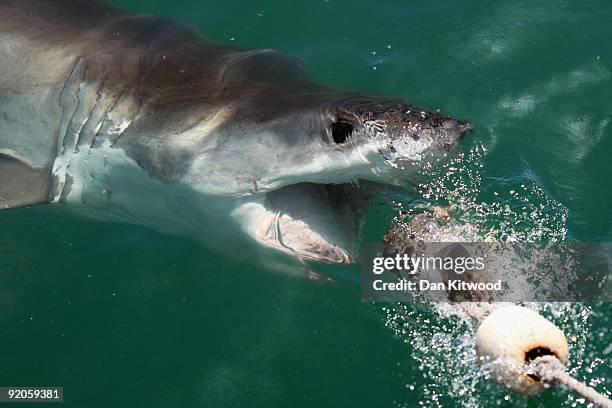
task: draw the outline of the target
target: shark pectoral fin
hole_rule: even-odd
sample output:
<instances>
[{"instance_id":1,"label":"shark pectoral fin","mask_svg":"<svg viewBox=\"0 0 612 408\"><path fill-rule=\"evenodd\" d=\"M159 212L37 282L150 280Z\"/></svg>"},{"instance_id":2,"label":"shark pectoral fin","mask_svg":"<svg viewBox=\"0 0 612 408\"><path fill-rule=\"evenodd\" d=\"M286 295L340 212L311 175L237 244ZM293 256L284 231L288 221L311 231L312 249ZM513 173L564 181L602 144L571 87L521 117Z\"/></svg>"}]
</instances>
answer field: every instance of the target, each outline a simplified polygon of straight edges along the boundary
<instances>
[{"instance_id":1,"label":"shark pectoral fin","mask_svg":"<svg viewBox=\"0 0 612 408\"><path fill-rule=\"evenodd\" d=\"M48 203L51 184L51 170L46 168L36 169L17 159L8 155L0 154L0 210L4 209L21 207L39 204Z\"/></svg>"}]
</instances>

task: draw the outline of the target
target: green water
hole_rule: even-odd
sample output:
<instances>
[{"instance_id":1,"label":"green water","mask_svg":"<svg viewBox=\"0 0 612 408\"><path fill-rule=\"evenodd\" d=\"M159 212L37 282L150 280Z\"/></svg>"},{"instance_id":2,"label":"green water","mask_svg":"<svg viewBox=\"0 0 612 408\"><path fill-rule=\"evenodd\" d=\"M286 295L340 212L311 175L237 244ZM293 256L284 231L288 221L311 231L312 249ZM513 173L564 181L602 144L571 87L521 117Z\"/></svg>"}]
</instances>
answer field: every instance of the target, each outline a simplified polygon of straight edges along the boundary
<instances>
[{"instance_id":1,"label":"green water","mask_svg":"<svg viewBox=\"0 0 612 408\"><path fill-rule=\"evenodd\" d=\"M329 267L329 274L338 278L332 283L290 277L267 270L237 243L231 259L224 259L187 240L164 236L141 227L99 223L65 216L60 208L38 207L0 213L0 385L63 385L66 407L339 407L487 406L587 406L558 389L531 400L505 392L479 375L472 353L472 330L466 322L443 310L409 305L387 307L361 303L357 267ZM299 56L320 80L342 87L392 94L473 121L485 154L461 163L462 171L479 173L467 186L454 179L446 180L428 200L457 201L463 195L471 197L466 205L475 223L503 234L523 238L575 239L586 242L612 240L612 3L592 1L470 1L310 1L297 4L280 1L226 1L117 0L113 3L134 11L166 15L197 25L212 40L246 46L277 49ZM571 364L578 378L591 381L599 390L612 390L610 315L612 308L607 304L549 305L544 312L571 336ZM377 226L384 218L374 213L367 224ZM532 216L522 208L538 209Z\"/></svg>"}]
</instances>

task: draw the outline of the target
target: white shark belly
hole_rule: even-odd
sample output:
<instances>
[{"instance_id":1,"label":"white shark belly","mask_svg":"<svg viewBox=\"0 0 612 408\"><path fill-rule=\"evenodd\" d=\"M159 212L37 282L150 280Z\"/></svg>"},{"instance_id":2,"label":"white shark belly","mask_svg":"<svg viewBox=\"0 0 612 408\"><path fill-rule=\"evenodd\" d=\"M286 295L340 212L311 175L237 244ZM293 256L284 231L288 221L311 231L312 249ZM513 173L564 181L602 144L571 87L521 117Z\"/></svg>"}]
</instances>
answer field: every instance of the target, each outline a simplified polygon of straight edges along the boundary
<instances>
[{"instance_id":1,"label":"white shark belly","mask_svg":"<svg viewBox=\"0 0 612 408\"><path fill-rule=\"evenodd\" d=\"M120 148L112 147L108 141L101 146L73 154L66 170L66 182L63 190L59 192L55 203L87 217L102 221L134 224L148 227L164 234L191 238L209 247L209 241L224 243L237 233L230 218L231 209L238 205L236 198L205 196L181 184L169 183L152 177Z\"/></svg>"}]
</instances>

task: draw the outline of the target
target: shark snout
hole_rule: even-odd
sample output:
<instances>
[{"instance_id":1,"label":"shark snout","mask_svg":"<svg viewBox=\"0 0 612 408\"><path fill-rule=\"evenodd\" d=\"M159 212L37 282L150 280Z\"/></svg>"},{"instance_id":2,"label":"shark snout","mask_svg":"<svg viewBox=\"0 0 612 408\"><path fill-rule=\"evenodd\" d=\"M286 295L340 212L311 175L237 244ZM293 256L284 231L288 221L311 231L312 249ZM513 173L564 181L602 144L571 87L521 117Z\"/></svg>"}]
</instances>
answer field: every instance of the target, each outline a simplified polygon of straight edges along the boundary
<instances>
[{"instance_id":1,"label":"shark snout","mask_svg":"<svg viewBox=\"0 0 612 408\"><path fill-rule=\"evenodd\" d=\"M462 139L465 135L466 132L475 130L474 129L474 127L472 123L465 121L463 122L459 121L457 125L457 129L459 133L459 138Z\"/></svg>"},{"instance_id":2,"label":"shark snout","mask_svg":"<svg viewBox=\"0 0 612 408\"><path fill-rule=\"evenodd\" d=\"M438 135L438 147L444 151L448 151L458 142L464 139L465 135L468 131L473 131L474 128L471 122L462 121L452 118L448 118L444 121L440 132Z\"/></svg>"},{"instance_id":3,"label":"shark snout","mask_svg":"<svg viewBox=\"0 0 612 408\"><path fill-rule=\"evenodd\" d=\"M456 135L458 139L462 139L465 135L465 133L469 131L474 129L472 122L458 120L453 118L447 118L444 122L443 126L447 133Z\"/></svg>"},{"instance_id":4,"label":"shark snout","mask_svg":"<svg viewBox=\"0 0 612 408\"><path fill-rule=\"evenodd\" d=\"M458 129L462 136L469 130L473 130L474 129L474 125L473 125L469 122L459 122L458 126L457 124L457 129Z\"/></svg>"}]
</instances>

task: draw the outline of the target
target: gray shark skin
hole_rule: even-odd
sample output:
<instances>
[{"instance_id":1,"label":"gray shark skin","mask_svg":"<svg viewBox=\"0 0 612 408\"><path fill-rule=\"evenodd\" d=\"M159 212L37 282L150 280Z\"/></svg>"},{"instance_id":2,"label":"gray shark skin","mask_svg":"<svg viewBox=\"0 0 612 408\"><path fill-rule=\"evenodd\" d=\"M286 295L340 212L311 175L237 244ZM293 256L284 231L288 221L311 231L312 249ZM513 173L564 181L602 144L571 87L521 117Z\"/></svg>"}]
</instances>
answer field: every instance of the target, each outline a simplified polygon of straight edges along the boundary
<instances>
[{"instance_id":1,"label":"gray shark skin","mask_svg":"<svg viewBox=\"0 0 612 408\"><path fill-rule=\"evenodd\" d=\"M165 233L201 239L212 234L221 249L231 244L237 233L245 233L260 244L300 258L335 263L353 262L360 217L372 196L413 174L423 165L444 156L471 127L469 123L416 107L397 98L343 91L319 84L309 76L298 59L269 50L251 50L207 42L196 29L159 17L132 15L95 1L79 0L0 0L0 208L14 208L50 202L95 219L144 225Z\"/></svg>"}]
</instances>

